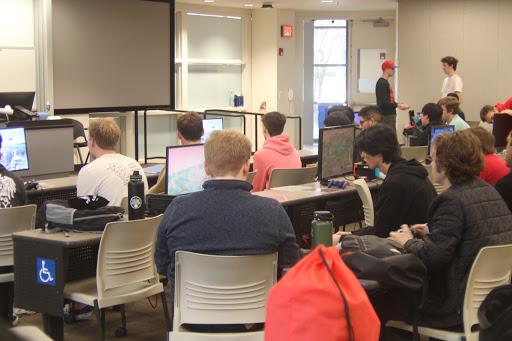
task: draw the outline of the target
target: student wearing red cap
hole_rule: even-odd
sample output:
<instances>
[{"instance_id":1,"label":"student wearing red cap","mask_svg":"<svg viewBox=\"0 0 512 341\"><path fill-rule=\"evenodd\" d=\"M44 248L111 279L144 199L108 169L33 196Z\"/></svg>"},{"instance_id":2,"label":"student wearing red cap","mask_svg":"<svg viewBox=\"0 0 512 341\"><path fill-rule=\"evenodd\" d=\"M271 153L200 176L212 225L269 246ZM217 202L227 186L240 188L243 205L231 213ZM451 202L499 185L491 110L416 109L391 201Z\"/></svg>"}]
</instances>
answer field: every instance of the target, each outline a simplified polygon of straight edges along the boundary
<instances>
[{"instance_id":1,"label":"student wearing red cap","mask_svg":"<svg viewBox=\"0 0 512 341\"><path fill-rule=\"evenodd\" d=\"M377 105L381 111L383 116L383 124L385 124L392 128L396 134L396 110L397 106L401 110L406 110L410 107L407 104L395 102L394 92L389 83L389 78L394 75L396 66L392 60L387 60L382 63L381 67L383 72L381 78L377 81L375 93L376 92Z\"/></svg>"}]
</instances>

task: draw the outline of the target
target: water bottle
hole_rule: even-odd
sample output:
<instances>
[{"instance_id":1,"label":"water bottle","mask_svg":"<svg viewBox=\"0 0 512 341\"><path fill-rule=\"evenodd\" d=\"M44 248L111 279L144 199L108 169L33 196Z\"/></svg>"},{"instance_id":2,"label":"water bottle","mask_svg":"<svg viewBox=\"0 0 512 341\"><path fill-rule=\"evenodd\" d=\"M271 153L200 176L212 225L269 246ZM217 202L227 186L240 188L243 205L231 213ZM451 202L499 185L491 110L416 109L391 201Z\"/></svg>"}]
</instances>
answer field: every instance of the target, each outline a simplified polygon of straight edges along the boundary
<instances>
[{"instance_id":1,"label":"water bottle","mask_svg":"<svg viewBox=\"0 0 512 341\"><path fill-rule=\"evenodd\" d=\"M144 194L144 183L142 179L142 175L138 171L134 171L130 178L128 185L128 216L129 220L144 219L144 202L145 198Z\"/></svg>"},{"instance_id":2,"label":"water bottle","mask_svg":"<svg viewBox=\"0 0 512 341\"><path fill-rule=\"evenodd\" d=\"M333 214L328 211L314 211L314 218L311 227L311 249L313 249L320 244L322 244L328 247L332 246L332 236L334 232L333 225Z\"/></svg>"}]
</instances>

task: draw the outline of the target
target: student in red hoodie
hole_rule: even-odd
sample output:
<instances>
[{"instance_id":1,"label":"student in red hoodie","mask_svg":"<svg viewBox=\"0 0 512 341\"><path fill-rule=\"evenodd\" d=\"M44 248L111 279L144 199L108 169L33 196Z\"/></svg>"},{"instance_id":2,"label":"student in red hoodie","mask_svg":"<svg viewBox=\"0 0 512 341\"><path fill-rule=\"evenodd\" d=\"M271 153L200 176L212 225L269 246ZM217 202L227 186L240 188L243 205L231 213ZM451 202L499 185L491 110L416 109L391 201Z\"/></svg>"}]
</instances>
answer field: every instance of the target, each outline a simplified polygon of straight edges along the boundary
<instances>
[{"instance_id":1,"label":"student in red hoodie","mask_svg":"<svg viewBox=\"0 0 512 341\"><path fill-rule=\"evenodd\" d=\"M489 184L494 185L511 171L503 159L496 155L496 151L494 145L495 141L494 136L482 127L474 127L470 129L471 133L479 139L481 146L482 153L484 154L484 168L480 175L480 178Z\"/></svg>"},{"instance_id":2,"label":"student in red hoodie","mask_svg":"<svg viewBox=\"0 0 512 341\"><path fill-rule=\"evenodd\" d=\"M289 141L289 136L283 132L286 121L286 116L278 112L268 112L262 118L262 122L264 127L263 132L265 139L263 149L256 152L253 158L253 168L256 172L253 182L253 192L261 191L267 188L271 172L276 168L301 168L301 163L300 156L295 148Z\"/></svg>"}]
</instances>

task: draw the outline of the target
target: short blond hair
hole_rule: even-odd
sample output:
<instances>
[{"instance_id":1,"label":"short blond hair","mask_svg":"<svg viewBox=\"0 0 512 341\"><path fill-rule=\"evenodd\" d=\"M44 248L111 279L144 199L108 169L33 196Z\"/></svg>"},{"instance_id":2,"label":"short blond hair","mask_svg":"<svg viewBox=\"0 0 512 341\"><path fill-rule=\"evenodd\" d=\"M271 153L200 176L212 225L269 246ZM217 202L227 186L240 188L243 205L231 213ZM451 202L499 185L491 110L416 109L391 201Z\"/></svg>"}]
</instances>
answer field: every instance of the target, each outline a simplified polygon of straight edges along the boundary
<instances>
[{"instance_id":1,"label":"short blond hair","mask_svg":"<svg viewBox=\"0 0 512 341\"><path fill-rule=\"evenodd\" d=\"M207 165L210 175L214 177L233 175L237 174L242 168L244 164L251 157L251 141L244 135L242 133L231 130L222 130L220 131L214 131L204 145L205 163Z\"/></svg>"},{"instance_id":2,"label":"short blond hair","mask_svg":"<svg viewBox=\"0 0 512 341\"><path fill-rule=\"evenodd\" d=\"M109 118L99 118L91 121L88 128L89 132L90 139L94 139L95 143L101 148L107 150L114 150L120 138L121 133L120 129L113 119Z\"/></svg>"}]
</instances>

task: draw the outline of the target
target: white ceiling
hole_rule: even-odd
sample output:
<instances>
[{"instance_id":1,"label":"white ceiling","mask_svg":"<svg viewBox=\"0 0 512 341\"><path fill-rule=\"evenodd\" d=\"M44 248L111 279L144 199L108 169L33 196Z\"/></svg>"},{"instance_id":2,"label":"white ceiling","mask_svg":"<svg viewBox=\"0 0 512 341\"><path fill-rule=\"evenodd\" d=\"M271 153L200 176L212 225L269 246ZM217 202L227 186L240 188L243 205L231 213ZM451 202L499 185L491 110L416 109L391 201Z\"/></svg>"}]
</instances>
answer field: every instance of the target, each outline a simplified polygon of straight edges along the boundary
<instances>
[{"instance_id":1,"label":"white ceiling","mask_svg":"<svg viewBox=\"0 0 512 341\"><path fill-rule=\"evenodd\" d=\"M379 10L394 10L397 4L397 0L335 0L331 3L324 3L320 0L242 0L214 0L214 3L207 3L203 0L177 0L177 2L182 3L196 4L240 8L256 9L261 8L262 3L272 3L275 8L292 9L302 11L356 11ZM253 4L253 7L245 7L244 4Z\"/></svg>"}]
</instances>

